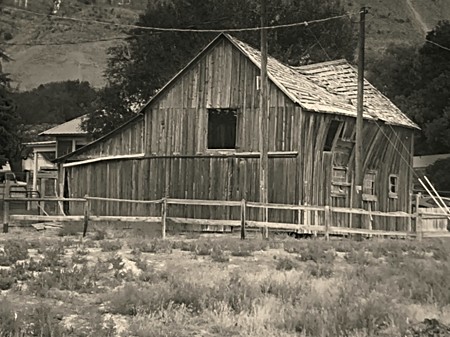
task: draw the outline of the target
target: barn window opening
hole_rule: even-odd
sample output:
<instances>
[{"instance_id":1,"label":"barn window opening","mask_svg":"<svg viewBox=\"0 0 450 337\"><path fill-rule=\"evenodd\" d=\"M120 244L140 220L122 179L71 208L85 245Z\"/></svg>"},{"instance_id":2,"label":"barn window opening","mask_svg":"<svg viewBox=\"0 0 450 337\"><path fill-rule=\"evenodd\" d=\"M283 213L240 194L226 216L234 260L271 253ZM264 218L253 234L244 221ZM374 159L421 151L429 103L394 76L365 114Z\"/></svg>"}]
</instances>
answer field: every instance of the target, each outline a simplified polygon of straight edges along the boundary
<instances>
[{"instance_id":1,"label":"barn window opening","mask_svg":"<svg viewBox=\"0 0 450 337\"><path fill-rule=\"evenodd\" d=\"M344 167L333 167L332 174L332 178L331 191L332 195L337 196L341 196L346 195L346 187L350 185L347 181L347 169Z\"/></svg>"},{"instance_id":2,"label":"barn window opening","mask_svg":"<svg viewBox=\"0 0 450 337\"><path fill-rule=\"evenodd\" d=\"M376 175L375 172L369 172L365 174L363 184L363 194L374 195L375 195L375 179Z\"/></svg>"},{"instance_id":3,"label":"barn window opening","mask_svg":"<svg viewBox=\"0 0 450 337\"><path fill-rule=\"evenodd\" d=\"M237 109L208 109L208 143L207 145L208 149L236 149L236 139L237 117Z\"/></svg>"},{"instance_id":4,"label":"barn window opening","mask_svg":"<svg viewBox=\"0 0 450 337\"><path fill-rule=\"evenodd\" d=\"M332 120L330 125L328 129L328 131L325 142L323 150L326 151L331 151L337 132L341 124L341 122L336 120Z\"/></svg>"},{"instance_id":5,"label":"barn window opening","mask_svg":"<svg viewBox=\"0 0 450 337\"><path fill-rule=\"evenodd\" d=\"M389 178L389 196L392 197L397 197L398 191L398 176L396 175L390 175Z\"/></svg>"}]
</instances>

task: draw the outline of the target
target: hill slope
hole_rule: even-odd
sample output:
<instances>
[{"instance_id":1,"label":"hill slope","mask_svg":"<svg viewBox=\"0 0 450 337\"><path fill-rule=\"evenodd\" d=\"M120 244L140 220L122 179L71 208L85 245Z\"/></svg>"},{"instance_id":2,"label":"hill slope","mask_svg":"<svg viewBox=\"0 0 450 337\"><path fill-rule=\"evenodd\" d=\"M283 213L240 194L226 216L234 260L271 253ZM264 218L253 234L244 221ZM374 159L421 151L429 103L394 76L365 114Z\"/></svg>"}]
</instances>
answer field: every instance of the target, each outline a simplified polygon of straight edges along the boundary
<instances>
[{"instance_id":1,"label":"hill slope","mask_svg":"<svg viewBox=\"0 0 450 337\"><path fill-rule=\"evenodd\" d=\"M79 79L89 81L94 87L102 87L105 83L103 75L107 62L107 48L121 42L117 40L77 44L70 44L47 46L30 46L22 44L38 43L49 44L106 39L125 35L126 30L110 25L87 24L58 20L45 16L37 16L32 14L9 9L4 9L0 16L0 30L10 43L17 44L7 48L7 52L15 60L4 65L5 70L10 73L16 87L21 91L31 89L48 82ZM348 10L355 13L363 3L371 8L367 20L367 49L370 56L380 52L390 44L406 43L415 45L423 43L426 31L434 27L439 20L450 18L450 0L347 0L345 4ZM146 1L128 0L64 0L57 14L87 19L129 24L136 21L140 13L144 10ZM50 13L52 2L47 0L29 0L27 9L43 13ZM23 9L25 0L5 0L4 5Z\"/></svg>"}]
</instances>

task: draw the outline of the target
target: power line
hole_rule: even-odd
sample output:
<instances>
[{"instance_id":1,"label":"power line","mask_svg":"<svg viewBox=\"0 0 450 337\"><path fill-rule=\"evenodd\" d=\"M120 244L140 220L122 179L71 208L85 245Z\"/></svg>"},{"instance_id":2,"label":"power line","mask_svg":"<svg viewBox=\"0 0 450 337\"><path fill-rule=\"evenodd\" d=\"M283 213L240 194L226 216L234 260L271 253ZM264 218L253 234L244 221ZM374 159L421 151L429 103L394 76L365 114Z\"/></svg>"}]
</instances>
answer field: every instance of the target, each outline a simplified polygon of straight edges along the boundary
<instances>
[{"instance_id":1,"label":"power line","mask_svg":"<svg viewBox=\"0 0 450 337\"><path fill-rule=\"evenodd\" d=\"M327 52L322 45L317 37L311 29L310 27L306 26L306 27L308 30L312 35L316 41L319 46L322 50L330 62L332 60Z\"/></svg>"},{"instance_id":2,"label":"power line","mask_svg":"<svg viewBox=\"0 0 450 337\"><path fill-rule=\"evenodd\" d=\"M444 46L430 40L426 39L425 42L427 42L436 46L442 49L446 50L450 52L450 48Z\"/></svg>"},{"instance_id":3,"label":"power line","mask_svg":"<svg viewBox=\"0 0 450 337\"><path fill-rule=\"evenodd\" d=\"M201 29L179 28L150 27L131 24L126 24L95 20L90 20L71 17L57 15L55 14L45 14L33 11L11 7L1 7L30 14L63 20L86 23L93 23L103 25L110 25L135 29L139 29L152 31L171 32L181 32L204 33L238 32L253 31L258 31L264 29L272 30L276 29L293 27L304 26L311 24L325 22L350 16L355 13L347 13L340 15L333 16L321 19L285 24L261 27L234 28L214 29Z\"/></svg>"},{"instance_id":4,"label":"power line","mask_svg":"<svg viewBox=\"0 0 450 337\"><path fill-rule=\"evenodd\" d=\"M84 44L100 42L104 42L118 40L123 40L132 38L135 36L131 35L133 36L121 36L108 38L98 39L89 40L73 41L67 41L44 43L37 42L31 43L0 43L1 44L5 46L45 46L66 45L73 45Z\"/></svg>"}]
</instances>

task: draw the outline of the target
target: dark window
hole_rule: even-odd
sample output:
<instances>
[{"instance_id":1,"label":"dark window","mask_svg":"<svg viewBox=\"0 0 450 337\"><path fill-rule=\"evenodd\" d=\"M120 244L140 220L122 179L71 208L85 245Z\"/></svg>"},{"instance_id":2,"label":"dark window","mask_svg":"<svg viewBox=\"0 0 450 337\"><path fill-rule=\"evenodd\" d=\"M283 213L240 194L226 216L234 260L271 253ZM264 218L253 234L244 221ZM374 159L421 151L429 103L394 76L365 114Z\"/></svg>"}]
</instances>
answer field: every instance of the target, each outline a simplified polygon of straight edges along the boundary
<instances>
[{"instance_id":1,"label":"dark window","mask_svg":"<svg viewBox=\"0 0 450 337\"><path fill-rule=\"evenodd\" d=\"M72 141L70 140L58 140L57 143L57 157L59 157L69 153L72 152Z\"/></svg>"},{"instance_id":2,"label":"dark window","mask_svg":"<svg viewBox=\"0 0 450 337\"><path fill-rule=\"evenodd\" d=\"M324 146L324 151L331 151L335 137L341 123L340 121L333 120L330 125L328 131Z\"/></svg>"},{"instance_id":3,"label":"dark window","mask_svg":"<svg viewBox=\"0 0 450 337\"><path fill-rule=\"evenodd\" d=\"M392 197L396 197L398 192L398 176L394 175L390 175L389 178L389 196Z\"/></svg>"},{"instance_id":4,"label":"dark window","mask_svg":"<svg viewBox=\"0 0 450 337\"><path fill-rule=\"evenodd\" d=\"M237 111L233 109L208 109L208 149L236 149L236 137L237 115Z\"/></svg>"}]
</instances>

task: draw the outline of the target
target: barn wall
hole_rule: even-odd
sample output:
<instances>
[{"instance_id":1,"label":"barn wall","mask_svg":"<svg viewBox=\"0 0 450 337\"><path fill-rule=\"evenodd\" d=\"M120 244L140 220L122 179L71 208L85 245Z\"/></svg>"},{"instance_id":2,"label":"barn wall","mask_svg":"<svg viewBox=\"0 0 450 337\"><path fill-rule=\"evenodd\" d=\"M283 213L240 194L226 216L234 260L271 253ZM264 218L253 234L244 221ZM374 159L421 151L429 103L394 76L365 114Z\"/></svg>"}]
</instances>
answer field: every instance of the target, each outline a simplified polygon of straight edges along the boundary
<instances>
[{"instance_id":1,"label":"barn wall","mask_svg":"<svg viewBox=\"0 0 450 337\"><path fill-rule=\"evenodd\" d=\"M138 118L123 128L118 130L111 136L107 137L102 141L96 143L91 146L89 144L87 149L75 157L78 161L79 160L118 155L126 155L144 153L144 118Z\"/></svg>"},{"instance_id":2,"label":"barn wall","mask_svg":"<svg viewBox=\"0 0 450 337\"><path fill-rule=\"evenodd\" d=\"M88 195L100 197L121 198L143 200L155 200L167 196L173 198L194 199L231 200L240 200L244 198L249 201L259 201L259 158L254 157L219 156L215 157L200 157L183 158L177 157L134 159L108 161L66 168L71 183L69 191L71 197ZM296 157L292 157L270 158L269 163L269 173L277 179L272 179L269 185L269 201L279 203L298 204L296 189L288 186L296 186ZM108 202L93 202L92 209L94 215L159 215L160 210L159 206L136 205L126 203ZM230 216L239 219L239 208L231 211L223 207L183 207L171 206L170 216L226 219ZM294 222L293 213L272 211L271 220ZM75 204L71 205L73 213L80 213L81 209L77 209Z\"/></svg>"},{"instance_id":3,"label":"barn wall","mask_svg":"<svg viewBox=\"0 0 450 337\"><path fill-rule=\"evenodd\" d=\"M260 72L258 68L235 47L226 40L220 40L217 46L204 55L202 59L185 72L171 87L165 90L165 94L160 97L147 108L145 116L146 120L147 154L161 155L176 154L190 155L207 152L207 138L208 108L232 108L238 110L237 135L237 152L259 151L258 123L259 109L259 94L256 84L256 79ZM269 134L274 136L270 138L269 151L290 151L295 148L296 134L300 116L296 112L294 104L276 86L271 83L269 93L270 100L269 104L271 116Z\"/></svg>"}]
</instances>

